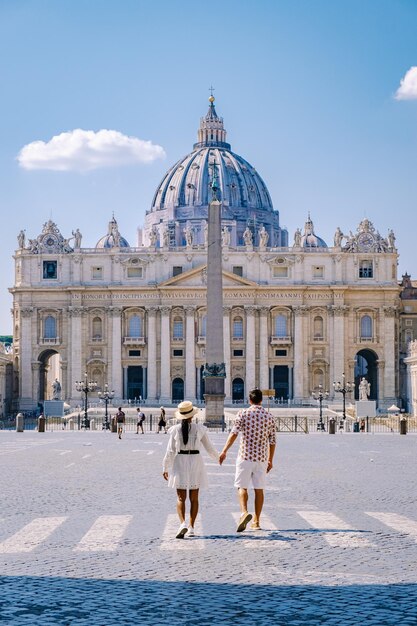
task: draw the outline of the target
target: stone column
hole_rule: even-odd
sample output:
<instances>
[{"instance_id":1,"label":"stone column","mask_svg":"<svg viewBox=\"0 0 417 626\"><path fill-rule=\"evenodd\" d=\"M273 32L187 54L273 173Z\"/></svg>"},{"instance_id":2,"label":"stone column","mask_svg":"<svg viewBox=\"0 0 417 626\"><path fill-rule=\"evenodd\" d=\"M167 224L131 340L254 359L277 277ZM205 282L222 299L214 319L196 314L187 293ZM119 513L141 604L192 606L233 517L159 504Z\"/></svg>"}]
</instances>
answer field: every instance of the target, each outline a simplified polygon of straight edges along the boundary
<instances>
[{"instance_id":1,"label":"stone column","mask_svg":"<svg viewBox=\"0 0 417 626\"><path fill-rule=\"evenodd\" d=\"M68 309L68 319L69 323L68 328L68 344L70 348L69 377L70 393L69 391L68 396L81 405L81 394L75 390L75 382L78 381L84 380L85 363L82 363L82 317L84 313L83 307L71 306Z\"/></svg>"},{"instance_id":2,"label":"stone column","mask_svg":"<svg viewBox=\"0 0 417 626\"><path fill-rule=\"evenodd\" d=\"M384 339L385 368L384 373L384 396L380 395L380 400L389 406L396 403L396 382L397 378L396 365L398 361L396 358L395 347L396 325L397 307L393 306L384 306L384 331L383 335Z\"/></svg>"},{"instance_id":3,"label":"stone column","mask_svg":"<svg viewBox=\"0 0 417 626\"><path fill-rule=\"evenodd\" d=\"M269 352L268 331L268 321L269 307L260 307L259 348L259 386L261 390L269 389L269 360L268 356Z\"/></svg>"},{"instance_id":4,"label":"stone column","mask_svg":"<svg viewBox=\"0 0 417 626\"><path fill-rule=\"evenodd\" d=\"M115 393L115 399L123 399L124 395L122 367L121 357L122 343L122 319L121 321L122 308L118 307L110 307L109 311L112 321L111 356L112 354L111 369L111 386Z\"/></svg>"},{"instance_id":5,"label":"stone column","mask_svg":"<svg viewBox=\"0 0 417 626\"><path fill-rule=\"evenodd\" d=\"M185 399L186 399L194 403L196 402L196 378L195 355L195 322L194 318L195 310L195 306L185 306L186 318L186 333L185 356L186 360L185 365Z\"/></svg>"},{"instance_id":6,"label":"stone column","mask_svg":"<svg viewBox=\"0 0 417 626\"><path fill-rule=\"evenodd\" d=\"M256 379L255 375L256 365L255 340L255 321L256 307L252 306L245 307L246 317L246 384L245 395L248 396L249 392L256 387Z\"/></svg>"},{"instance_id":7,"label":"stone column","mask_svg":"<svg viewBox=\"0 0 417 626\"><path fill-rule=\"evenodd\" d=\"M170 369L171 361L170 354L171 350L170 341L170 314L171 308L167 306L160 307L161 315L160 321L161 323L161 330L160 334L161 340L160 379L160 383L161 387L160 392L160 404L167 404L171 403L171 390Z\"/></svg>"},{"instance_id":8,"label":"stone column","mask_svg":"<svg viewBox=\"0 0 417 626\"><path fill-rule=\"evenodd\" d=\"M304 393L304 365L306 358L305 350L307 345L303 331L303 320L306 313L306 306L293 306L294 322L294 337L293 341L294 361L294 377L293 384L294 400L299 402L303 399Z\"/></svg>"},{"instance_id":9,"label":"stone column","mask_svg":"<svg viewBox=\"0 0 417 626\"><path fill-rule=\"evenodd\" d=\"M149 405L156 403L157 397L157 374L156 341L156 317L157 307L150 307L147 309L148 319L147 346L147 353L148 357L147 362L147 400Z\"/></svg>"},{"instance_id":10,"label":"stone column","mask_svg":"<svg viewBox=\"0 0 417 626\"><path fill-rule=\"evenodd\" d=\"M34 312L33 307L25 307L20 310L20 375L19 408L23 410L26 409L32 409L36 404L32 395L33 390L32 352L32 346L37 342L32 335L32 319Z\"/></svg>"},{"instance_id":11,"label":"stone column","mask_svg":"<svg viewBox=\"0 0 417 626\"><path fill-rule=\"evenodd\" d=\"M343 305L333 305L331 309L333 314L333 330L332 337L333 343L331 344L333 351L331 362L333 362L333 373L334 379L330 381L330 390L334 389L332 388L333 382L342 382L342 374L346 373L346 380L348 380L347 376L348 372L345 372L346 367L345 360L345 317L350 307Z\"/></svg>"},{"instance_id":12,"label":"stone column","mask_svg":"<svg viewBox=\"0 0 417 626\"><path fill-rule=\"evenodd\" d=\"M224 349L224 359L226 372L226 376L224 384L225 400L225 404L232 404L231 383L231 347L230 324L230 315L232 308L231 306L223 306L223 327Z\"/></svg>"}]
</instances>

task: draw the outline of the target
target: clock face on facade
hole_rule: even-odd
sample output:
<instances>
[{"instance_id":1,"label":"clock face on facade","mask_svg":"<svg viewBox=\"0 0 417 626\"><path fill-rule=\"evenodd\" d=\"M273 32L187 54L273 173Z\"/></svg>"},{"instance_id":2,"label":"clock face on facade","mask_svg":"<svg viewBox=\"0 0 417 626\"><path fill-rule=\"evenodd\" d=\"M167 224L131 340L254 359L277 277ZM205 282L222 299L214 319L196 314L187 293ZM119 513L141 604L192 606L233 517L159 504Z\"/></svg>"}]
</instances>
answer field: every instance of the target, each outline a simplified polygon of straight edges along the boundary
<instances>
[{"instance_id":1,"label":"clock face on facade","mask_svg":"<svg viewBox=\"0 0 417 626\"><path fill-rule=\"evenodd\" d=\"M361 249L367 251L371 249L374 244L374 237L371 233L367 232L362 232L358 237L358 244L360 248Z\"/></svg>"}]
</instances>

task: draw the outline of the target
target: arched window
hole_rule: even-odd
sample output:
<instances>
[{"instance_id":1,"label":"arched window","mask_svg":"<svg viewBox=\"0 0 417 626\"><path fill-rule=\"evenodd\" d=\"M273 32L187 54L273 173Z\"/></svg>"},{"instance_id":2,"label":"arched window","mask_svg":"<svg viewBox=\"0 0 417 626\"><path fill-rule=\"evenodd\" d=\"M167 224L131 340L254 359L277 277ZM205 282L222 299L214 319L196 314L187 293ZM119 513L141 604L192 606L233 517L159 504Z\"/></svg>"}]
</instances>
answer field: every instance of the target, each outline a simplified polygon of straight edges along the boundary
<instances>
[{"instance_id":1,"label":"arched window","mask_svg":"<svg viewBox=\"0 0 417 626\"><path fill-rule=\"evenodd\" d=\"M233 338L236 339L243 339L243 319L240 317L235 317L233 320Z\"/></svg>"},{"instance_id":2,"label":"arched window","mask_svg":"<svg viewBox=\"0 0 417 626\"><path fill-rule=\"evenodd\" d=\"M94 317L92 323L92 332L93 338L94 340L98 340L102 338L102 319L99 317Z\"/></svg>"},{"instance_id":3,"label":"arched window","mask_svg":"<svg viewBox=\"0 0 417 626\"><path fill-rule=\"evenodd\" d=\"M316 316L314 319L313 323L314 329L314 338L323 338L324 336L324 327L323 318L320 316Z\"/></svg>"},{"instance_id":4,"label":"arched window","mask_svg":"<svg viewBox=\"0 0 417 626\"><path fill-rule=\"evenodd\" d=\"M54 316L49 315L45 318L44 323L44 338L47 339L56 339L56 320Z\"/></svg>"},{"instance_id":5,"label":"arched window","mask_svg":"<svg viewBox=\"0 0 417 626\"><path fill-rule=\"evenodd\" d=\"M183 319L180 317L175 317L173 321L173 338L178 340L183 339L184 335L184 328Z\"/></svg>"},{"instance_id":6,"label":"arched window","mask_svg":"<svg viewBox=\"0 0 417 626\"><path fill-rule=\"evenodd\" d=\"M287 318L284 314L280 314L276 316L275 317L275 336L278 337L286 337L288 333L287 332Z\"/></svg>"},{"instance_id":7,"label":"arched window","mask_svg":"<svg viewBox=\"0 0 417 626\"><path fill-rule=\"evenodd\" d=\"M323 370L318 368L314 370L313 379L314 390L315 390L319 389L320 385L324 388L324 374Z\"/></svg>"},{"instance_id":8,"label":"arched window","mask_svg":"<svg viewBox=\"0 0 417 626\"><path fill-rule=\"evenodd\" d=\"M364 315L361 319L361 338L372 338L373 334L372 323L372 318L368 315Z\"/></svg>"},{"instance_id":9,"label":"arched window","mask_svg":"<svg viewBox=\"0 0 417 626\"><path fill-rule=\"evenodd\" d=\"M133 337L137 338L142 337L142 319L137 315L133 315L129 320L129 337Z\"/></svg>"}]
</instances>

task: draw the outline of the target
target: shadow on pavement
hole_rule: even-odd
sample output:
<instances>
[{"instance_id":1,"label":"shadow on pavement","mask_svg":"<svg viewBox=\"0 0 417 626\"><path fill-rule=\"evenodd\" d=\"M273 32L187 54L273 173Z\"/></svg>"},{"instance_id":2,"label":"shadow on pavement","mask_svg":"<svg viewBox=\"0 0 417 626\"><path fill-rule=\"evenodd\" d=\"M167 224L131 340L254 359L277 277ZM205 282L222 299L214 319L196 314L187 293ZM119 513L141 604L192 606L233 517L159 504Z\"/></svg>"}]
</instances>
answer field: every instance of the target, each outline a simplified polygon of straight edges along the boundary
<instances>
[{"instance_id":1,"label":"shadow on pavement","mask_svg":"<svg viewBox=\"0 0 417 626\"><path fill-rule=\"evenodd\" d=\"M0 622L8 626L32 625L87 626L137 625L144 626L170 625L193 626L231 625L266 626L283 626L292 624L354 626L370 623L382 626L417 624L417 584L371 585L367 584L335 586L311 585L241 585L222 583L171 582L156 580L109 580L44 577L0 577Z\"/></svg>"}]
</instances>

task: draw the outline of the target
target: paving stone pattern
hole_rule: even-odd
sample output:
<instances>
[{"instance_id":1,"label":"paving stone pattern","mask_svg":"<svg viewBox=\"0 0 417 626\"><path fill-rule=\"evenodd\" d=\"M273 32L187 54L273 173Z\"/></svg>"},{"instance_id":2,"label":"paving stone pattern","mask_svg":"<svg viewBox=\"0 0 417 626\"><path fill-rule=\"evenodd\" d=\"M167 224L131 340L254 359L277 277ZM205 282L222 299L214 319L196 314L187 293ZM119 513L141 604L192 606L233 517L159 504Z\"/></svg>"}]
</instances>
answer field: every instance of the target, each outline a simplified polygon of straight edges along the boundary
<instances>
[{"instance_id":1,"label":"paving stone pattern","mask_svg":"<svg viewBox=\"0 0 417 626\"><path fill-rule=\"evenodd\" d=\"M417 436L350 434L283 435L279 437L274 468L269 476L262 530L235 534L238 508L233 478L236 443L222 468L206 458L211 487L203 492L196 537L176 541L175 494L161 477L161 464L167 439L166 435L126 433L121 441L109 432L0 432L0 468L2 480L0 518L0 624L13 625L109 626L119 624L205 626L211 624L256 625L417 625L417 510L415 480L417 465ZM227 434L215 433L211 438L220 451Z\"/></svg>"}]
</instances>

